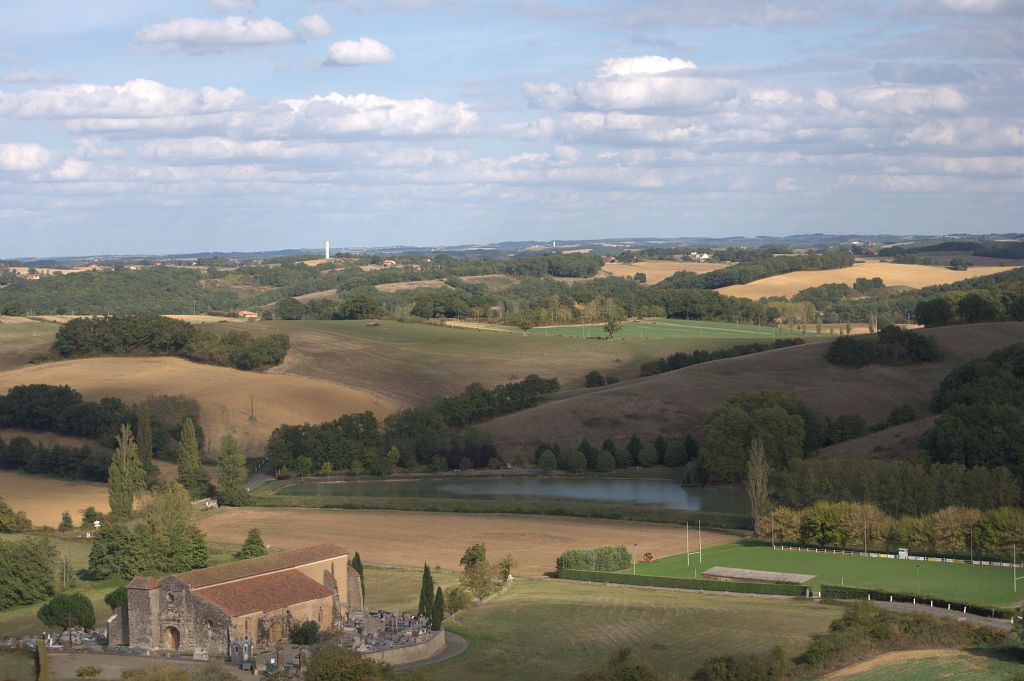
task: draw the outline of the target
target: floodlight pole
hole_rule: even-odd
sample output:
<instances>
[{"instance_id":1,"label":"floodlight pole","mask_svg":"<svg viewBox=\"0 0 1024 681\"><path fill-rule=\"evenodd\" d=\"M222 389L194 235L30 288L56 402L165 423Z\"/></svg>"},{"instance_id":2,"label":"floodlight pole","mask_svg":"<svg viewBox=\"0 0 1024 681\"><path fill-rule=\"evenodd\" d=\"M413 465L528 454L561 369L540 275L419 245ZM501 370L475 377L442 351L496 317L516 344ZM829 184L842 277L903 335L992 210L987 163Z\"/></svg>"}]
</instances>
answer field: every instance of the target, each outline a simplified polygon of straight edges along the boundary
<instances>
[{"instance_id":1,"label":"floodlight pole","mask_svg":"<svg viewBox=\"0 0 1024 681\"><path fill-rule=\"evenodd\" d=\"M702 564L702 541L701 526L701 522L702 521L698 520L698 544L699 548L698 553L698 562Z\"/></svg>"},{"instance_id":2,"label":"floodlight pole","mask_svg":"<svg viewBox=\"0 0 1024 681\"><path fill-rule=\"evenodd\" d=\"M689 567L690 563L690 555L689 532L689 524L687 521L686 526L686 544L687 564Z\"/></svg>"}]
</instances>

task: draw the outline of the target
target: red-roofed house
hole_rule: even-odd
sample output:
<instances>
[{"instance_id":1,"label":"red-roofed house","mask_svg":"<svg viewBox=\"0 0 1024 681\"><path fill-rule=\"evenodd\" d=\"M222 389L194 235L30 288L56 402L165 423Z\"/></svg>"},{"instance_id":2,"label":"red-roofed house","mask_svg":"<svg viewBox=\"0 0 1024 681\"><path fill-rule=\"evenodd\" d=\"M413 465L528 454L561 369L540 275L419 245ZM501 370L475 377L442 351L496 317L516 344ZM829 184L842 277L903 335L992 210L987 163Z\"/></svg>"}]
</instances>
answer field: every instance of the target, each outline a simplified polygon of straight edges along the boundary
<instances>
[{"instance_id":1,"label":"red-roofed house","mask_svg":"<svg viewBox=\"0 0 1024 681\"><path fill-rule=\"evenodd\" d=\"M359 575L348 569L348 553L334 544L321 544L168 576L160 580L146 576L136 576L127 585L128 601L109 621L110 644L161 650L201 650L213 655L228 654L231 643L248 638L259 649L269 648L288 636L289 630L305 621L316 621L323 631L337 627L349 610L363 608Z\"/></svg>"}]
</instances>

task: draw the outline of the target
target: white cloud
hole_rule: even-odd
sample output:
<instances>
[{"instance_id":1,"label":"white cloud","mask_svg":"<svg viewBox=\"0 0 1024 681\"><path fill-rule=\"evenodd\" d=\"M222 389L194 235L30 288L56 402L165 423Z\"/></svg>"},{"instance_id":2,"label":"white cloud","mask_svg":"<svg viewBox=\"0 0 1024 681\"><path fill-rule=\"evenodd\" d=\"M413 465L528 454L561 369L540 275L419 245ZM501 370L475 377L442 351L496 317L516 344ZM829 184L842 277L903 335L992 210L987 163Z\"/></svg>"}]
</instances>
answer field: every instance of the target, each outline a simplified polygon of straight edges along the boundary
<instances>
[{"instance_id":1,"label":"white cloud","mask_svg":"<svg viewBox=\"0 0 1024 681\"><path fill-rule=\"evenodd\" d=\"M136 33L135 40L136 44L161 50L182 51L194 54L221 52L228 50L294 41L297 37L295 33L271 18L250 19L240 16L230 16L220 20L199 19L189 17L176 19L142 28Z\"/></svg>"},{"instance_id":2,"label":"white cloud","mask_svg":"<svg viewBox=\"0 0 1024 681\"><path fill-rule=\"evenodd\" d=\"M135 79L119 85L75 84L16 92L0 91L0 113L19 118L42 118L123 119L133 117L159 119L195 114L205 114L225 112L238 108L247 100L244 91L234 88L219 90L205 86L197 90L172 88L160 82L144 79Z\"/></svg>"},{"instance_id":3,"label":"white cloud","mask_svg":"<svg viewBox=\"0 0 1024 681\"><path fill-rule=\"evenodd\" d=\"M324 65L331 66L348 66L391 63L395 57L394 51L386 45L372 38L362 37L357 40L348 40L336 42L330 46Z\"/></svg>"},{"instance_id":4,"label":"white cloud","mask_svg":"<svg viewBox=\"0 0 1024 681\"><path fill-rule=\"evenodd\" d=\"M316 96L305 99L282 100L289 110L288 125L293 132L311 135L346 135L360 133L388 135L464 134L476 129L480 117L466 104L460 101L450 105L428 99L398 100L371 94L344 95L333 92L325 96Z\"/></svg>"},{"instance_id":5,"label":"white cloud","mask_svg":"<svg viewBox=\"0 0 1024 681\"><path fill-rule=\"evenodd\" d=\"M334 31L325 18L318 14L313 14L301 18L296 24L313 37L319 38L328 36Z\"/></svg>"},{"instance_id":6,"label":"white cloud","mask_svg":"<svg viewBox=\"0 0 1024 681\"><path fill-rule=\"evenodd\" d=\"M542 84L524 83L522 86L527 98L529 106L534 108L551 109L569 109L576 103L576 96L571 90L555 83Z\"/></svg>"},{"instance_id":7,"label":"white cloud","mask_svg":"<svg viewBox=\"0 0 1024 681\"><path fill-rule=\"evenodd\" d=\"M920 87L874 87L855 89L848 93L846 98L853 107L890 113L915 114L922 112L957 112L966 108L968 101L955 89L948 86Z\"/></svg>"},{"instance_id":8,"label":"white cloud","mask_svg":"<svg viewBox=\"0 0 1024 681\"><path fill-rule=\"evenodd\" d=\"M91 165L90 163L73 157L69 157L57 168L49 172L52 179L66 181L79 180L85 177L89 170Z\"/></svg>"},{"instance_id":9,"label":"white cloud","mask_svg":"<svg viewBox=\"0 0 1024 681\"><path fill-rule=\"evenodd\" d=\"M660 56L649 55L637 57L608 59L603 61L597 70L597 76L602 78L625 77L640 75L651 75L667 73L675 71L690 70L698 68L694 62L677 58L668 58Z\"/></svg>"},{"instance_id":10,"label":"white cloud","mask_svg":"<svg viewBox=\"0 0 1024 681\"><path fill-rule=\"evenodd\" d=\"M51 156L50 152L43 146L33 143L0 143L0 170L15 171L29 171L38 170L46 166Z\"/></svg>"}]
</instances>

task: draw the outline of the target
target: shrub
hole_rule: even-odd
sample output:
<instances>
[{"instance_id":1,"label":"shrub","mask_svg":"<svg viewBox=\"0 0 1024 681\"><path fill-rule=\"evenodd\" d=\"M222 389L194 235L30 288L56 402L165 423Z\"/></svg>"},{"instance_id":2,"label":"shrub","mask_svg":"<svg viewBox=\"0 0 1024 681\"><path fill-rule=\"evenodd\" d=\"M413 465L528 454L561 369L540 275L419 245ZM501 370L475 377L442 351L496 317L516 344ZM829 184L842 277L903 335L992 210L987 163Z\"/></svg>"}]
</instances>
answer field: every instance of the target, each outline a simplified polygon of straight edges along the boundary
<instances>
[{"instance_id":1,"label":"shrub","mask_svg":"<svg viewBox=\"0 0 1024 681\"><path fill-rule=\"evenodd\" d=\"M781 681L788 678L786 657L781 647L776 646L769 652L737 655L710 659L694 674L693 679L697 681Z\"/></svg>"},{"instance_id":2,"label":"shrub","mask_svg":"<svg viewBox=\"0 0 1024 681\"><path fill-rule=\"evenodd\" d=\"M562 553L556 560L556 566L558 570L576 570L605 571L612 572L625 569L632 565L632 557L625 545L609 546L585 549L570 549Z\"/></svg>"},{"instance_id":3,"label":"shrub","mask_svg":"<svg viewBox=\"0 0 1024 681\"><path fill-rule=\"evenodd\" d=\"M599 371L595 370L585 375L585 387L596 387L603 386L607 383L605 378Z\"/></svg>"},{"instance_id":4,"label":"shrub","mask_svg":"<svg viewBox=\"0 0 1024 681\"><path fill-rule=\"evenodd\" d=\"M445 602L446 606L451 613L454 613L467 608L471 605L471 594L464 588L458 585L454 585L445 591Z\"/></svg>"},{"instance_id":5,"label":"shrub","mask_svg":"<svg viewBox=\"0 0 1024 681\"><path fill-rule=\"evenodd\" d=\"M93 678L97 677L102 673L102 669L93 665L86 665L78 668L76 671L76 677L81 678Z\"/></svg>"},{"instance_id":6,"label":"shrub","mask_svg":"<svg viewBox=\"0 0 1024 681\"><path fill-rule=\"evenodd\" d=\"M298 645L310 645L316 643L319 636L319 624L315 621L310 620L304 622L291 630L290 637L291 642Z\"/></svg>"}]
</instances>

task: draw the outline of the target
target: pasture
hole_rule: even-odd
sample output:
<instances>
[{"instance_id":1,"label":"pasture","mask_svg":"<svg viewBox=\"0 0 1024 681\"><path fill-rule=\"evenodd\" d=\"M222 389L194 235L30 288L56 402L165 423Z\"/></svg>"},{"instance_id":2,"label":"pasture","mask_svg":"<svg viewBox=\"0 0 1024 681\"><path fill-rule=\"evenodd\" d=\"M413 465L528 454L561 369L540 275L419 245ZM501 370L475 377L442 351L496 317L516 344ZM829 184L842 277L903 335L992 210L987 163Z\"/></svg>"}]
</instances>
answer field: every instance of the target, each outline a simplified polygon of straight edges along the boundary
<instances>
[{"instance_id":1,"label":"pasture","mask_svg":"<svg viewBox=\"0 0 1024 681\"><path fill-rule=\"evenodd\" d=\"M944 355L943 360L915 365L872 365L855 371L827 363L824 358L828 343L814 343L704 363L636 380L564 394L523 412L502 416L479 425L478 429L502 443L501 453L507 460L519 455L532 456L539 441L575 445L584 435L593 444L611 436L620 447L634 433L649 441L661 433L670 438L681 438L687 433L700 433L706 417L719 402L740 391L779 390L796 394L817 412L834 419L843 414L859 414L870 423L882 422L894 407L907 403L919 414L929 414L929 397L949 371L972 358L983 356L1024 338L1024 322L1009 322L944 327L920 331L936 339ZM574 341L585 352L591 345L612 348L644 348L664 343L676 346L674 350L693 349L691 344L715 342L707 340L683 341L627 340L620 342ZM717 341L731 346L740 340Z\"/></svg>"},{"instance_id":2,"label":"pasture","mask_svg":"<svg viewBox=\"0 0 1024 681\"><path fill-rule=\"evenodd\" d=\"M364 561L379 565L422 566L423 562L457 571L465 548L473 543L484 542L495 561L511 553L519 563L514 574L539 576L554 571L556 558L567 548L615 544L636 545L639 553L650 551L657 555L668 555L685 550L685 537L679 527L660 524L563 517L392 511L380 511L250 507L220 509L203 517L201 527L211 541L240 544L250 527L258 527L267 543L274 548L289 549L325 541L333 541L351 551L359 551ZM715 544L736 541L736 536L705 532L706 543Z\"/></svg>"},{"instance_id":3,"label":"pasture","mask_svg":"<svg viewBox=\"0 0 1024 681\"><path fill-rule=\"evenodd\" d=\"M434 280L426 280L406 281L375 285L375 289L385 292L391 293L415 290L423 288L434 288L438 289L451 287L444 281L439 279Z\"/></svg>"},{"instance_id":4,"label":"pasture","mask_svg":"<svg viewBox=\"0 0 1024 681\"><path fill-rule=\"evenodd\" d=\"M890 652L837 671L824 677L828 681L1010 681L1019 677L1021 664L990 655L961 650L937 649Z\"/></svg>"},{"instance_id":5,"label":"pasture","mask_svg":"<svg viewBox=\"0 0 1024 681\"><path fill-rule=\"evenodd\" d=\"M658 283L680 271L685 271L700 274L713 271L727 267L733 263L710 263L688 262L669 260L655 260L632 263L617 263L607 264L602 267L602 271L610 275L631 278L636 274L641 273L646 276L646 284L651 285Z\"/></svg>"},{"instance_id":6,"label":"pasture","mask_svg":"<svg viewBox=\"0 0 1024 681\"><path fill-rule=\"evenodd\" d=\"M49 349L58 330L58 325L30 320L25 318L0 316L0 372L26 365L32 358L45 354Z\"/></svg>"},{"instance_id":7,"label":"pasture","mask_svg":"<svg viewBox=\"0 0 1024 681\"><path fill-rule=\"evenodd\" d=\"M689 567L685 555L675 555L637 566L637 574L690 578L713 566L720 566L815 575L810 584L816 591L822 583L875 589L940 598L958 599L975 605L1007 606L1020 602L1024 594L1014 594L1012 582L1012 571L1008 568L865 557L807 552L774 550L765 546L735 543L704 549L702 563L696 564L696 557L691 557ZM695 533L691 532L691 550L695 550Z\"/></svg>"},{"instance_id":8,"label":"pasture","mask_svg":"<svg viewBox=\"0 0 1024 681\"><path fill-rule=\"evenodd\" d=\"M371 410L383 417L396 409L395 405L387 399L345 386L304 377L258 373L195 363L172 357L105 357L46 363L0 372L0 392L17 385L41 383L70 386L81 392L87 400L96 400L108 396L116 396L130 403L158 394L178 394L198 400L208 456L224 434L233 433L238 439L244 452L251 457L261 453L268 436L277 425L328 421L347 413Z\"/></svg>"},{"instance_id":9,"label":"pasture","mask_svg":"<svg viewBox=\"0 0 1024 681\"><path fill-rule=\"evenodd\" d=\"M736 344L755 341L770 341L775 338L785 338L797 336L818 337L816 333L802 333L798 330L758 325L666 319L660 318L624 322L613 338L617 341L627 339L658 340L729 339L734 340ZM581 324L577 325L537 327L529 330L529 334L549 336L564 336L574 338L599 338L607 336L603 324Z\"/></svg>"},{"instance_id":10,"label":"pasture","mask_svg":"<svg viewBox=\"0 0 1024 681\"><path fill-rule=\"evenodd\" d=\"M48 526L56 528L60 522L62 511L69 511L76 524L81 521L81 510L93 505L101 514L109 512L107 489L105 484L80 481L71 481L10 471L0 471L0 496L14 511L24 511L34 524Z\"/></svg>"},{"instance_id":11,"label":"pasture","mask_svg":"<svg viewBox=\"0 0 1024 681\"><path fill-rule=\"evenodd\" d=\"M839 269L791 272L762 279L745 284L729 286L717 289L720 294L757 300L764 297L791 297L804 289L831 283L853 285L858 278L881 277L887 287L903 286L917 289L934 285L955 283L966 279L998 273L1014 267L972 267L964 271L955 271L944 267L877 262L858 262L852 266Z\"/></svg>"},{"instance_id":12,"label":"pasture","mask_svg":"<svg viewBox=\"0 0 1024 681\"><path fill-rule=\"evenodd\" d=\"M470 649L452 660L422 669L431 679L512 681L540 679L572 679L584 671L603 667L609 656L626 646L671 679L687 679L706 658L731 654L763 652L778 644L791 656L798 654L815 634L824 633L843 610L838 606L788 600L712 595L690 592L620 587L554 580L519 579L506 591L446 620L446 627L470 640Z\"/></svg>"},{"instance_id":13,"label":"pasture","mask_svg":"<svg viewBox=\"0 0 1024 681\"><path fill-rule=\"evenodd\" d=\"M287 333L291 339L291 349L283 364L268 373L315 377L366 391L406 406L435 402L441 396L457 393L473 382L493 385L522 379L533 372L543 377L557 377L564 388L582 387L586 373L595 369L626 379L638 376L640 364L681 350L713 349L750 341L747 335L737 333L733 338L691 338L627 339L611 342L590 341L532 333L525 334L508 326L502 334L481 329L388 321L372 326L367 321L280 321L251 323L246 328L254 333ZM297 420L315 422L313 416Z\"/></svg>"}]
</instances>

